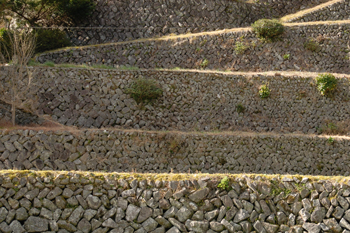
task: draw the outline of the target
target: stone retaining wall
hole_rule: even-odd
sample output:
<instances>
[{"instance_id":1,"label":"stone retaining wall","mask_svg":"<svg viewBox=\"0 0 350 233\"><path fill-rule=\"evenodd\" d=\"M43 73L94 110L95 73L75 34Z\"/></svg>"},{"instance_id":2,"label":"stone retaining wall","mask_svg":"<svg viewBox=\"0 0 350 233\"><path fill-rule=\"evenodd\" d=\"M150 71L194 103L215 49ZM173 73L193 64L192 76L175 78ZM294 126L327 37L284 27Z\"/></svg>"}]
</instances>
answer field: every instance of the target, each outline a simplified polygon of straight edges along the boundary
<instances>
[{"instance_id":1,"label":"stone retaining wall","mask_svg":"<svg viewBox=\"0 0 350 233\"><path fill-rule=\"evenodd\" d=\"M314 12L311 12L307 14L290 20L289 22L301 22L322 21L343 20L349 20L350 18L350 1L348 0L343 0L343 1L336 3L333 4L321 9Z\"/></svg>"},{"instance_id":2,"label":"stone retaining wall","mask_svg":"<svg viewBox=\"0 0 350 233\"><path fill-rule=\"evenodd\" d=\"M77 48L70 48L42 54L37 57L39 62L52 61L56 63L93 64L104 64L114 66L135 66L141 68L173 68L178 67L196 69L204 68L213 70L254 71L289 70L296 70L318 72L350 73L350 63L347 44L349 40L350 24L319 24L315 25L304 25L287 27L284 35L281 40L271 43L266 43L256 38L254 34L247 29L236 32L222 32L217 34L190 36L182 38L148 40L140 42L110 44ZM305 48L305 44L312 40L316 44L314 52Z\"/></svg>"},{"instance_id":3,"label":"stone retaining wall","mask_svg":"<svg viewBox=\"0 0 350 233\"><path fill-rule=\"evenodd\" d=\"M67 31L72 40L73 44L77 45L96 44L148 37L160 36L173 33L178 34L183 34L189 32L212 31L220 29L248 26L260 18L278 18L285 15L293 13L305 8L317 5L327 0L292 0L288 1L278 0L271 0L251 1L248 3L244 1L216 0L206 1L202 0L198 1L188 0L167 1L161 0L156 2L148 0L144 1L136 0L120 1L112 0L96 0L97 7L93 15L77 25L81 27L100 27L98 28L81 28L77 29L71 28Z\"/></svg>"},{"instance_id":4,"label":"stone retaining wall","mask_svg":"<svg viewBox=\"0 0 350 233\"><path fill-rule=\"evenodd\" d=\"M337 90L332 98L322 96L318 91L315 85L314 77L284 76L270 74L248 75L241 75L226 73L210 73L190 71L129 71L52 68L37 68L35 75L38 89L35 96L36 107L39 114L45 114L62 124L88 128L112 127L157 130L205 131L222 130L239 130L264 132L268 131L279 132L294 132L315 133L324 130L328 130L327 123L338 127L337 133L344 134L349 133L348 124L349 114L350 87L348 78L339 78ZM125 94L125 89L130 86L132 81L140 77L156 79L164 90L163 96L152 104L138 105L129 95ZM259 98L259 86L267 82L272 93L268 99ZM2 77L6 77L7 68L2 67ZM243 113L236 109L241 106ZM6 79L2 83L7 84Z\"/></svg>"},{"instance_id":5,"label":"stone retaining wall","mask_svg":"<svg viewBox=\"0 0 350 233\"><path fill-rule=\"evenodd\" d=\"M72 132L58 131L48 132L28 130L15 130L11 131L1 130L0 135L0 169L35 170L71 170L121 172L130 172L134 171L148 173L174 172L231 173L291 174L332 175L349 175L350 167L349 151L350 143L349 138L333 138L318 136L254 134L238 132L233 134L226 132L215 134L191 133L170 133L133 131L89 130Z\"/></svg>"},{"instance_id":6,"label":"stone retaining wall","mask_svg":"<svg viewBox=\"0 0 350 233\"><path fill-rule=\"evenodd\" d=\"M5 233L16 232L81 232L143 233L150 232L154 233L203 232L213 233L218 232L230 233L257 232L346 232L350 229L350 218L349 201L350 189L347 183L333 181L326 178L322 180L312 180L300 177L264 178L257 176L232 177L225 182L222 175L216 178L202 176L198 178L190 176L185 180L180 181L174 180L169 181L149 179L137 175L123 176L116 174L56 173L48 172L44 174L40 173L5 173L1 174L0 202L0 230ZM224 188L218 188L221 179Z\"/></svg>"}]
</instances>

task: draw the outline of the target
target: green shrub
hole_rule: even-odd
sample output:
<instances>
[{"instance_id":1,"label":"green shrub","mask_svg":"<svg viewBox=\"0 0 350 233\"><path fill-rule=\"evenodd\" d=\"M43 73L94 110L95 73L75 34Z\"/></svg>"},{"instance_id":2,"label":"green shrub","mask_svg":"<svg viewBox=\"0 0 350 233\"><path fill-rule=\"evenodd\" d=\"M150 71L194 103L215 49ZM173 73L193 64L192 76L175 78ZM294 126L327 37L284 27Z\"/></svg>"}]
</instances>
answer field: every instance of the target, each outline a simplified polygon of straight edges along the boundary
<instances>
[{"instance_id":1,"label":"green shrub","mask_svg":"<svg viewBox=\"0 0 350 233\"><path fill-rule=\"evenodd\" d=\"M332 93L336 88L337 84L337 80L334 75L327 73L323 74L319 74L316 78L316 85L321 94L322 95L326 96Z\"/></svg>"},{"instance_id":2,"label":"green shrub","mask_svg":"<svg viewBox=\"0 0 350 233\"><path fill-rule=\"evenodd\" d=\"M270 90L267 84L263 84L265 85L261 85L259 89L259 96L262 98L266 98L270 96Z\"/></svg>"},{"instance_id":3,"label":"green shrub","mask_svg":"<svg viewBox=\"0 0 350 233\"><path fill-rule=\"evenodd\" d=\"M229 190L229 179L226 175L220 182L218 185L218 188L227 190L228 188Z\"/></svg>"},{"instance_id":4,"label":"green shrub","mask_svg":"<svg viewBox=\"0 0 350 233\"><path fill-rule=\"evenodd\" d=\"M282 35L284 31L284 27L283 24L281 24L279 20L275 19L262 19L258 20L252 24L253 31L259 38L268 40L272 40L276 39L281 35Z\"/></svg>"},{"instance_id":5,"label":"green shrub","mask_svg":"<svg viewBox=\"0 0 350 233\"><path fill-rule=\"evenodd\" d=\"M36 48L36 53L40 53L46 51L52 50L64 47L70 46L71 44L65 32L58 29L52 29L54 30L48 29L38 29L36 32L37 43Z\"/></svg>"},{"instance_id":6,"label":"green shrub","mask_svg":"<svg viewBox=\"0 0 350 233\"><path fill-rule=\"evenodd\" d=\"M29 26L48 26L67 25L71 25L77 22L82 19L89 17L95 8L96 5L94 0L0 0L0 8L2 11L9 12L9 14L14 14L21 20L25 21L31 25Z\"/></svg>"},{"instance_id":7,"label":"green shrub","mask_svg":"<svg viewBox=\"0 0 350 233\"><path fill-rule=\"evenodd\" d=\"M12 32L4 28L1 28L0 31L0 51L4 58L7 62L10 60L11 60L12 51L11 48L11 41L10 37Z\"/></svg>"},{"instance_id":8,"label":"green shrub","mask_svg":"<svg viewBox=\"0 0 350 233\"><path fill-rule=\"evenodd\" d=\"M94 10L96 5L93 0L64 0L60 7L61 9L72 21L76 23L86 18L91 15L91 14Z\"/></svg>"},{"instance_id":9,"label":"green shrub","mask_svg":"<svg viewBox=\"0 0 350 233\"><path fill-rule=\"evenodd\" d=\"M235 43L235 50L236 54L242 54L250 47L248 46L242 42L239 42L239 41Z\"/></svg>"},{"instance_id":10,"label":"green shrub","mask_svg":"<svg viewBox=\"0 0 350 233\"><path fill-rule=\"evenodd\" d=\"M309 39L308 40L308 41L304 43L304 48L308 50L313 52L317 52L320 51L321 47L320 47L319 43L311 38Z\"/></svg>"},{"instance_id":11,"label":"green shrub","mask_svg":"<svg viewBox=\"0 0 350 233\"><path fill-rule=\"evenodd\" d=\"M138 103L154 100L152 99L156 99L162 95L163 91L155 80L151 79L142 78L138 78L132 83L130 87L126 89L126 93L130 94L133 99Z\"/></svg>"}]
</instances>

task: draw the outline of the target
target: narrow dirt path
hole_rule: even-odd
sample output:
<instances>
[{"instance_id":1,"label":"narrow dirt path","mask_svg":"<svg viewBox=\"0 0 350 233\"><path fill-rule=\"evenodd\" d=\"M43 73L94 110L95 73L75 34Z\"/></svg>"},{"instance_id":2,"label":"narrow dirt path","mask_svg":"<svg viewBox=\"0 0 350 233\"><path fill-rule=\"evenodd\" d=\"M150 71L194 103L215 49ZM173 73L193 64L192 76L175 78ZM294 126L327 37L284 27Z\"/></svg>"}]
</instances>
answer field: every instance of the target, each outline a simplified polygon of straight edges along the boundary
<instances>
[{"instance_id":1,"label":"narrow dirt path","mask_svg":"<svg viewBox=\"0 0 350 233\"><path fill-rule=\"evenodd\" d=\"M251 30L251 27L245 27L241 28L236 28L219 30L215 31L195 33L191 33L178 35L172 35L160 37L146 38L139 39L127 41L118 42L101 44L93 45L80 46L70 47L50 51L42 53L42 54L54 52L61 51L76 49L80 49L97 47L101 47L115 45L131 44L136 43L151 41L161 41L181 39L197 37L202 36L211 36L229 33L239 33L249 31ZM284 23L285 28L286 27L305 26L310 25L328 25L339 24L337 25L344 24L350 24L350 20L340 20L338 21L321 21L294 23ZM35 58L41 55L41 54L36 54Z\"/></svg>"},{"instance_id":2,"label":"narrow dirt path","mask_svg":"<svg viewBox=\"0 0 350 233\"><path fill-rule=\"evenodd\" d=\"M302 10L293 14L287 15L281 18L280 20L283 22L288 22L293 19L301 16L306 15L310 13L315 12L319 10L327 7L333 4L344 1L345 0L331 0L331 1L318 5L312 8L307 8L309 9Z\"/></svg>"}]
</instances>

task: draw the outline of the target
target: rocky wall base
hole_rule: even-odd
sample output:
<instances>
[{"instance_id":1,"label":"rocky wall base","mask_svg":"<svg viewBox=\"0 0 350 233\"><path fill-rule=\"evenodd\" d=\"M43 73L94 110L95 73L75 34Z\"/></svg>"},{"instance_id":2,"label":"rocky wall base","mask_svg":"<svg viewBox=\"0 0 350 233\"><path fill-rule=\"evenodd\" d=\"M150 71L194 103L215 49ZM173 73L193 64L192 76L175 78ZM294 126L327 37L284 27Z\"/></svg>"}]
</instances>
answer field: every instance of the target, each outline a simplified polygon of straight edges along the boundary
<instances>
[{"instance_id":1,"label":"rocky wall base","mask_svg":"<svg viewBox=\"0 0 350 233\"><path fill-rule=\"evenodd\" d=\"M40 232L81 232L146 233L206 232L210 233L219 232L313 232L348 232L350 228L350 212L349 208L350 190L347 180L336 181L326 177L321 179L312 177L265 177L250 175L234 177L197 175L189 176L184 175L175 177L170 175L143 176L138 174L120 175L120 174L49 172L42 173L14 171L0 174L0 230L5 233Z\"/></svg>"}]
</instances>

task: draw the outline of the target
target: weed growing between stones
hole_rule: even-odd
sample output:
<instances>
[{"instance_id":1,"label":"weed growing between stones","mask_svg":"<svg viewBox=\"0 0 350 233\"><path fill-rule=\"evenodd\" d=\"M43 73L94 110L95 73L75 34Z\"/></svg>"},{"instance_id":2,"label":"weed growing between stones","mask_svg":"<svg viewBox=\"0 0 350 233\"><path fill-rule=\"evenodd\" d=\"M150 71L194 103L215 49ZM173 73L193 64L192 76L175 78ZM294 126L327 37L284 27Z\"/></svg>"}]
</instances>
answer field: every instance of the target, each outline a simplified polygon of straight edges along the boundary
<instances>
[{"instance_id":1,"label":"weed growing between stones","mask_svg":"<svg viewBox=\"0 0 350 233\"><path fill-rule=\"evenodd\" d=\"M200 66L203 68L206 68L208 66L209 62L205 57L202 61Z\"/></svg>"},{"instance_id":2,"label":"weed growing between stones","mask_svg":"<svg viewBox=\"0 0 350 233\"><path fill-rule=\"evenodd\" d=\"M327 142L332 145L334 142L334 138L330 137L327 139Z\"/></svg>"},{"instance_id":3,"label":"weed growing between stones","mask_svg":"<svg viewBox=\"0 0 350 233\"><path fill-rule=\"evenodd\" d=\"M284 187L283 188L281 187L280 186L278 181L271 180L270 183L271 181L271 195L273 196L277 196L282 193L284 193L284 196L286 196L292 192L293 191Z\"/></svg>"},{"instance_id":4,"label":"weed growing between stones","mask_svg":"<svg viewBox=\"0 0 350 233\"><path fill-rule=\"evenodd\" d=\"M310 51L314 52L318 52L322 49L321 48L318 42L311 38L309 38L307 42L304 43L304 48Z\"/></svg>"},{"instance_id":5,"label":"weed growing between stones","mask_svg":"<svg viewBox=\"0 0 350 233\"><path fill-rule=\"evenodd\" d=\"M289 60L290 56L290 54L285 54L283 57L284 60Z\"/></svg>"},{"instance_id":6,"label":"weed growing between stones","mask_svg":"<svg viewBox=\"0 0 350 233\"><path fill-rule=\"evenodd\" d=\"M245 109L245 108L242 104L238 104L236 107L237 112L240 113L244 113Z\"/></svg>"},{"instance_id":7,"label":"weed growing between stones","mask_svg":"<svg viewBox=\"0 0 350 233\"><path fill-rule=\"evenodd\" d=\"M276 19L262 19L258 20L252 24L253 32L261 39L263 39L269 41L274 41L280 37L283 33L284 31L284 27L282 23L280 23L280 21Z\"/></svg>"},{"instance_id":8,"label":"weed growing between stones","mask_svg":"<svg viewBox=\"0 0 350 233\"><path fill-rule=\"evenodd\" d=\"M249 47L248 45L247 45L243 42L238 41L238 42L235 43L235 51L237 55L243 54Z\"/></svg>"},{"instance_id":9,"label":"weed growing between stones","mask_svg":"<svg viewBox=\"0 0 350 233\"><path fill-rule=\"evenodd\" d=\"M268 86L268 84L264 84L260 86L259 89L259 96L264 99L264 98L268 98L270 95L270 90Z\"/></svg>"},{"instance_id":10,"label":"weed growing between stones","mask_svg":"<svg viewBox=\"0 0 350 233\"><path fill-rule=\"evenodd\" d=\"M139 78L135 80L134 80L130 87L126 89L126 93L131 95L131 96L137 103L148 102L154 99L156 99L163 95L163 91L158 83L153 79Z\"/></svg>"},{"instance_id":11,"label":"weed growing between stones","mask_svg":"<svg viewBox=\"0 0 350 233\"><path fill-rule=\"evenodd\" d=\"M319 74L316 78L316 84L317 88L323 96L328 96L332 94L336 88L337 84L337 80L334 75L327 73L323 74Z\"/></svg>"},{"instance_id":12,"label":"weed growing between stones","mask_svg":"<svg viewBox=\"0 0 350 233\"><path fill-rule=\"evenodd\" d=\"M226 190L230 189L229 188L229 179L226 175L220 182L218 185L218 188Z\"/></svg>"},{"instance_id":13,"label":"weed growing between stones","mask_svg":"<svg viewBox=\"0 0 350 233\"><path fill-rule=\"evenodd\" d=\"M319 134L334 135L343 135L348 133L349 131L349 123L347 122L335 122L337 123L330 122L326 122L326 123L317 128L317 130Z\"/></svg>"}]
</instances>

